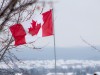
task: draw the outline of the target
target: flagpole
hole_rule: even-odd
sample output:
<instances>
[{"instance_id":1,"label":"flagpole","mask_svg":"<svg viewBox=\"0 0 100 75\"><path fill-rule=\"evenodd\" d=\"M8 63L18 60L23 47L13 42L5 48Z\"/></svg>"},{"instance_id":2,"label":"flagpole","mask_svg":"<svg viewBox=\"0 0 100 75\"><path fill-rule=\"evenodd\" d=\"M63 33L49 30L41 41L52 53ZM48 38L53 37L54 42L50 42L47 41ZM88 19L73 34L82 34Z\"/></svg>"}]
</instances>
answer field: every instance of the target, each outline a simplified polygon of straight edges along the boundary
<instances>
[{"instance_id":1,"label":"flagpole","mask_svg":"<svg viewBox=\"0 0 100 75\"><path fill-rule=\"evenodd\" d=\"M54 6L53 2L55 1L48 1L51 2L52 12L52 16L53 28L53 33L54 45L54 61L55 71L55 75L57 75L57 68L56 65L57 67L56 55L56 49L55 36L55 32L54 19L54 8L53 4ZM39 1L40 3L42 2L40 1Z\"/></svg>"},{"instance_id":2,"label":"flagpole","mask_svg":"<svg viewBox=\"0 0 100 75\"><path fill-rule=\"evenodd\" d=\"M52 4L52 15L53 27L53 31L54 37L53 35L54 43L54 53L55 65L55 75L57 75L57 69L56 65L57 67L56 55L56 47L55 36L55 32L54 19L54 10L53 1Z\"/></svg>"}]
</instances>

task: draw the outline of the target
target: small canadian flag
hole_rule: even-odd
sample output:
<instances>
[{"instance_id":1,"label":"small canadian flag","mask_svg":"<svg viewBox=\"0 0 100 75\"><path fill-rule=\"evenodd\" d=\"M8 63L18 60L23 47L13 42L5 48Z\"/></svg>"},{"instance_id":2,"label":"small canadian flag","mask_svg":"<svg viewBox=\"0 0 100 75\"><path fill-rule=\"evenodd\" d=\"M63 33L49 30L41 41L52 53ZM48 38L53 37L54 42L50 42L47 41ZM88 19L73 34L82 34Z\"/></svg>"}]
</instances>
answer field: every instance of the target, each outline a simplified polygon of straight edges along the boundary
<instances>
[{"instance_id":1,"label":"small canadian flag","mask_svg":"<svg viewBox=\"0 0 100 75\"><path fill-rule=\"evenodd\" d=\"M37 37L44 37L53 35L53 29L52 14L52 10L50 10L46 12L39 15L35 17L31 20L24 22L20 24L15 24L11 26L10 27L10 31L11 31L13 38L14 36L15 46L26 44L34 41L35 41Z\"/></svg>"}]
</instances>

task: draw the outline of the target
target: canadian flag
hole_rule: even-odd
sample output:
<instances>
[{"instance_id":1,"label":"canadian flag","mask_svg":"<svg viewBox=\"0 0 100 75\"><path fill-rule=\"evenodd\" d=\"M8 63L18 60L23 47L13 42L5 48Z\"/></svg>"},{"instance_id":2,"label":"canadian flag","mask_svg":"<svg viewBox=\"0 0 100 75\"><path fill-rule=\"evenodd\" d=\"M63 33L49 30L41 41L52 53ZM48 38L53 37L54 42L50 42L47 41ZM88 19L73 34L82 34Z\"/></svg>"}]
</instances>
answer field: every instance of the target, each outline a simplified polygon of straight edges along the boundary
<instances>
[{"instance_id":1,"label":"canadian flag","mask_svg":"<svg viewBox=\"0 0 100 75\"><path fill-rule=\"evenodd\" d=\"M24 22L20 24L15 24L11 26L10 25L10 30L12 35L14 38L15 42L15 46L26 44L32 42L34 42L37 38L38 37L44 37L48 36L53 35L53 29L52 14L52 10L50 10L46 12L39 15L38 15L31 20Z\"/></svg>"}]
</instances>

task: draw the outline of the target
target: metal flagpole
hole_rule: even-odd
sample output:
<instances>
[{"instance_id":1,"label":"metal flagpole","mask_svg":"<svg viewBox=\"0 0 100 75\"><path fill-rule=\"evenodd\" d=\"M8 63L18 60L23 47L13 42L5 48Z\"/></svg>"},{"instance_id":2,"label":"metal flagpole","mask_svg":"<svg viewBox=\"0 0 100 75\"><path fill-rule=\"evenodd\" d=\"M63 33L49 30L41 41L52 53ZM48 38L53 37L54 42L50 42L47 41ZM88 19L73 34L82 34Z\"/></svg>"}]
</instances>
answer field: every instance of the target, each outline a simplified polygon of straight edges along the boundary
<instances>
[{"instance_id":1,"label":"metal flagpole","mask_svg":"<svg viewBox=\"0 0 100 75\"><path fill-rule=\"evenodd\" d=\"M55 65L55 75L57 75L57 71L56 64L57 66L56 62L57 64L56 59L56 47L55 36L55 32L54 19L54 10L53 1L52 4L52 15L53 27L53 31L54 37L53 35L54 41L54 53Z\"/></svg>"},{"instance_id":2,"label":"metal flagpole","mask_svg":"<svg viewBox=\"0 0 100 75\"><path fill-rule=\"evenodd\" d=\"M57 75L57 71L56 64L57 66L56 62L57 64L56 59L56 49L55 36L55 32L54 19L54 10L53 1L49 1L52 3L52 17L53 27L53 31L54 37L53 35L54 41L54 57L55 63L54 61L55 65L55 75ZM42 2L40 1L39 1L40 3Z\"/></svg>"}]
</instances>

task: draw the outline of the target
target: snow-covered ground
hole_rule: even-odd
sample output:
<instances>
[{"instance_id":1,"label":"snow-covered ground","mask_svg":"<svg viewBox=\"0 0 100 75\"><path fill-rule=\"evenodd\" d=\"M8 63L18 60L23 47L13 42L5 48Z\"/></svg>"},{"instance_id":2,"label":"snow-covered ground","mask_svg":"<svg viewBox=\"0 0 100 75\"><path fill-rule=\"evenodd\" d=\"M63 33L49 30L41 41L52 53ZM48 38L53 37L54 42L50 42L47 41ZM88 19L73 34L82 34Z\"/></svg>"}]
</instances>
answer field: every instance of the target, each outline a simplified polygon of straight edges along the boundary
<instances>
[{"instance_id":1,"label":"snow-covered ground","mask_svg":"<svg viewBox=\"0 0 100 75\"><path fill-rule=\"evenodd\" d=\"M8 63L10 67L14 68L15 64L17 64L16 66L20 68L25 68L30 69L34 67L38 67L36 68L40 67L49 68L54 68L55 61L53 60L28 60L26 61L18 62L14 62L16 63L14 64L10 62ZM72 66L74 68L84 68L90 66L90 67L94 67L98 65L99 67L100 65L100 61L86 60L57 60L57 67L66 68L67 70L68 66ZM0 62L1 66L0 64L0 68L9 68L7 65L2 62Z\"/></svg>"},{"instance_id":2,"label":"snow-covered ground","mask_svg":"<svg viewBox=\"0 0 100 75\"><path fill-rule=\"evenodd\" d=\"M79 74L86 75L93 75L93 73L98 73L96 74L100 75L100 61L86 60L57 60L57 66L56 64L57 70L57 75L81 75ZM24 70L28 72L27 73L34 73L38 75L55 75L55 67L54 63L55 64L54 60L26 60L28 61L17 62L13 63L9 62L8 63L10 67L11 68L15 70L18 70L19 72L19 68ZM9 69L9 67L5 64L2 62L0 64L0 69ZM17 73L16 71L15 75L23 75L21 72ZM32 74L28 74L30 75Z\"/></svg>"}]
</instances>

